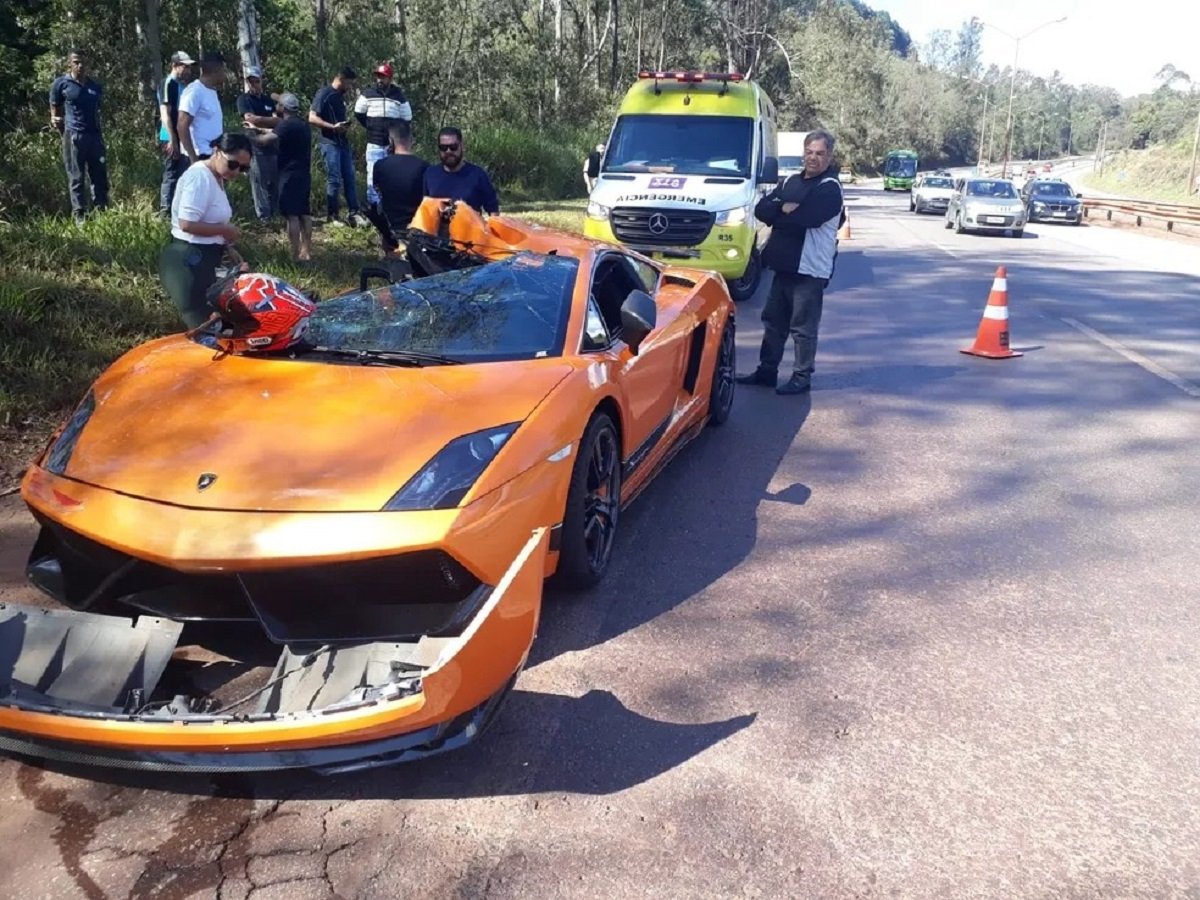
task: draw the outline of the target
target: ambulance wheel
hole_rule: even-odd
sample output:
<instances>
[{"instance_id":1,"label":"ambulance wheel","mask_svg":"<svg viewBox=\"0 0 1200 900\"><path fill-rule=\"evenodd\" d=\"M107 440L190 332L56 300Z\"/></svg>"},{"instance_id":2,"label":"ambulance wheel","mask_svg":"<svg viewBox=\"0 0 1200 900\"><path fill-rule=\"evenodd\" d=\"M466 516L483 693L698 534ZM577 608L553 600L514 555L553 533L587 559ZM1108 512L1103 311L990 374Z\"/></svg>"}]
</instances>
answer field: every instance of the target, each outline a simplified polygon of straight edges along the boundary
<instances>
[{"instance_id":1,"label":"ambulance wheel","mask_svg":"<svg viewBox=\"0 0 1200 900\"><path fill-rule=\"evenodd\" d=\"M752 252L750 259L742 276L736 279L727 279L727 285L732 299L736 302L740 303L751 299L757 290L762 277L762 266L760 252L755 248Z\"/></svg>"}]
</instances>

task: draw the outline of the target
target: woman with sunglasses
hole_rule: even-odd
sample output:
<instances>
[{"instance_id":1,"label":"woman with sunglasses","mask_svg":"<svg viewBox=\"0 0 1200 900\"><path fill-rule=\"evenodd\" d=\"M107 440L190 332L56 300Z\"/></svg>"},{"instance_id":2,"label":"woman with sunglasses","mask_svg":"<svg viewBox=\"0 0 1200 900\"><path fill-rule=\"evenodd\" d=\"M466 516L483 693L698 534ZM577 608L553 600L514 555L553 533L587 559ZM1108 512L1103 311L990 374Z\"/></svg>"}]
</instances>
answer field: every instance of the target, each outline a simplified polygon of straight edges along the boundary
<instances>
[{"instance_id":1,"label":"woman with sunglasses","mask_svg":"<svg viewBox=\"0 0 1200 900\"><path fill-rule=\"evenodd\" d=\"M226 253L234 265L243 266L242 259L233 246L240 237L240 229L231 223L232 209L226 193L226 184L249 169L251 162L251 139L243 133L226 133L213 143L211 157L193 163L178 181L171 212L171 240L158 257L160 277L168 294L174 302L187 328L194 328L204 323L212 312L206 300L207 291L216 280L216 270Z\"/></svg>"}]
</instances>

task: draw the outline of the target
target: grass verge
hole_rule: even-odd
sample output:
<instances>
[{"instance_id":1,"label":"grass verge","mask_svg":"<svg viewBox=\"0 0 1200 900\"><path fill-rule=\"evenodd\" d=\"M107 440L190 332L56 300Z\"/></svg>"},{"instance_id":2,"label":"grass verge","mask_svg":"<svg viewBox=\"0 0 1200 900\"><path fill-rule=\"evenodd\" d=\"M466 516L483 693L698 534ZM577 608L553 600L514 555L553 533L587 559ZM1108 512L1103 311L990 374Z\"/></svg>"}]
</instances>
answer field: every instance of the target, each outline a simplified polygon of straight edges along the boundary
<instances>
[{"instance_id":1,"label":"grass verge","mask_svg":"<svg viewBox=\"0 0 1200 900\"><path fill-rule=\"evenodd\" d=\"M1084 186L1129 198L1179 203L1200 203L1200 196L1185 189L1190 170L1191 144L1189 140L1169 145L1157 145L1144 150L1127 150L1117 154L1106 163L1103 175L1092 174L1084 178Z\"/></svg>"}]
</instances>

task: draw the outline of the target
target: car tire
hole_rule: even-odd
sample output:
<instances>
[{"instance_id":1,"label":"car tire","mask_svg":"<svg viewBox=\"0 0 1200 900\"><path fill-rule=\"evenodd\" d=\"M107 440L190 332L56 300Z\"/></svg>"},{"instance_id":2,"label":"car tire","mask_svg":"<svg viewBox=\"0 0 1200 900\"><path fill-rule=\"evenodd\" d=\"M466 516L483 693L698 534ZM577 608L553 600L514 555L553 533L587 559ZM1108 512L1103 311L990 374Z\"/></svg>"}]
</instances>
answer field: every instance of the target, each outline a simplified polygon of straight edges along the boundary
<instances>
[{"instance_id":1,"label":"car tire","mask_svg":"<svg viewBox=\"0 0 1200 900\"><path fill-rule=\"evenodd\" d=\"M558 565L555 575L555 583L570 591L586 590L600 583L608 569L620 514L621 460L619 436L611 418L605 413L597 412L589 422L580 441L572 472L562 526Z\"/></svg>"},{"instance_id":2,"label":"car tire","mask_svg":"<svg viewBox=\"0 0 1200 900\"><path fill-rule=\"evenodd\" d=\"M709 415L708 424L714 427L722 426L728 419L733 407L736 382L736 357L735 322L731 316L724 327L718 344L709 401Z\"/></svg>"},{"instance_id":3,"label":"car tire","mask_svg":"<svg viewBox=\"0 0 1200 900\"><path fill-rule=\"evenodd\" d=\"M762 271L761 254L756 246L752 251L751 256L744 273L740 278L726 281L732 299L737 303L745 302L753 297L757 290L761 281Z\"/></svg>"},{"instance_id":4,"label":"car tire","mask_svg":"<svg viewBox=\"0 0 1200 900\"><path fill-rule=\"evenodd\" d=\"M909 203L910 212L918 212L916 204L914 199L910 197L910 205Z\"/></svg>"}]
</instances>

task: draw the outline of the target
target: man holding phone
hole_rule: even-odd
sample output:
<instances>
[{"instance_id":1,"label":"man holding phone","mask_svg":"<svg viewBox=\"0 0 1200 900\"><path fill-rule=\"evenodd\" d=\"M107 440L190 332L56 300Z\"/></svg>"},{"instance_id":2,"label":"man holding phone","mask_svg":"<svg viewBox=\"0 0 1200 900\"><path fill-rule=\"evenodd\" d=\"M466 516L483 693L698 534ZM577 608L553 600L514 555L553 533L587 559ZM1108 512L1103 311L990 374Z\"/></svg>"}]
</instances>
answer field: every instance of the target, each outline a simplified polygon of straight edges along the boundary
<instances>
[{"instance_id":1,"label":"man holding phone","mask_svg":"<svg viewBox=\"0 0 1200 900\"><path fill-rule=\"evenodd\" d=\"M352 123L347 114L346 95L355 85L357 78L355 70L347 66L342 68L329 84L322 87L313 98L307 120L320 130L318 145L327 173L326 197L328 224L342 224L338 219L340 190L344 187L348 209L347 224L357 226L360 220L353 158L347 134Z\"/></svg>"}]
</instances>

